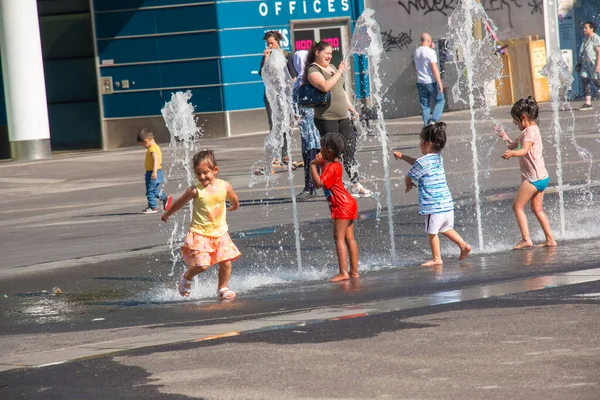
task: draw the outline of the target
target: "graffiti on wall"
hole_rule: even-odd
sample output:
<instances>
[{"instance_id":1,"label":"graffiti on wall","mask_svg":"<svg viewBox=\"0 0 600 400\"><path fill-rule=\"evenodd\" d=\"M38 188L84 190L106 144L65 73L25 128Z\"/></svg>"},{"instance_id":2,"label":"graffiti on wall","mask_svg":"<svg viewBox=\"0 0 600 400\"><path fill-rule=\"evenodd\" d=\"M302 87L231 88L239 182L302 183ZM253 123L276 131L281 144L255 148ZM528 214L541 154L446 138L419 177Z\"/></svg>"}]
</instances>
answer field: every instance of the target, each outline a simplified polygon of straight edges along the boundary
<instances>
[{"instance_id":1,"label":"graffiti on wall","mask_svg":"<svg viewBox=\"0 0 600 400\"><path fill-rule=\"evenodd\" d=\"M537 13L542 14L543 14L543 0L532 0L528 2L528 6L532 7L531 8L531 13L532 15Z\"/></svg>"},{"instance_id":2,"label":"graffiti on wall","mask_svg":"<svg viewBox=\"0 0 600 400\"><path fill-rule=\"evenodd\" d=\"M424 16L432 12L438 12L447 17L454 9L454 4L458 2L458 0L399 0L398 4L410 15L414 13L422 13Z\"/></svg>"},{"instance_id":3,"label":"graffiti on wall","mask_svg":"<svg viewBox=\"0 0 600 400\"><path fill-rule=\"evenodd\" d=\"M398 0L398 4L407 14L412 15L416 14L427 15L431 13L438 13L448 17L451 14L459 0ZM531 14L538 13L542 14L543 10L542 6L543 0L530 0L526 3L527 0L480 0L486 12L503 12L507 14L510 27L513 28L512 19L513 13L526 6L530 8Z\"/></svg>"},{"instance_id":4,"label":"graffiti on wall","mask_svg":"<svg viewBox=\"0 0 600 400\"><path fill-rule=\"evenodd\" d=\"M384 31L381 33L382 37L384 51L389 52L395 49L402 51L402 50L407 48L413 43L412 36L412 29L407 33L403 32L397 33L399 34L394 34L392 28L388 31Z\"/></svg>"}]
</instances>

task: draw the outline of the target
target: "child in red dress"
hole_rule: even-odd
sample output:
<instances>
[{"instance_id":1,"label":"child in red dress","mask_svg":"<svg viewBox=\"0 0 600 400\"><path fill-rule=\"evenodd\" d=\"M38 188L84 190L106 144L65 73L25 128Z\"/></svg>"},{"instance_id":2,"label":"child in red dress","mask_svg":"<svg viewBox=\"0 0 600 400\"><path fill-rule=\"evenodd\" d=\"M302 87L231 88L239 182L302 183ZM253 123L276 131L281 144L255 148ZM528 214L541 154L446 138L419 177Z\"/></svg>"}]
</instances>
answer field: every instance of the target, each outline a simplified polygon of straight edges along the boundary
<instances>
[{"instance_id":1,"label":"child in red dress","mask_svg":"<svg viewBox=\"0 0 600 400\"><path fill-rule=\"evenodd\" d=\"M338 259L339 273L330 279L331 282L337 282L359 277L358 270L358 249L354 235L354 222L358 217L358 209L357 202L346 189L342 179L343 167L338 158L344 151L344 139L342 135L337 133L329 133L321 138L321 151L311 163L311 175L316 188L323 188L328 201L334 223L334 237ZM321 166L322 172L320 177L316 166ZM348 271L348 255L350 260L350 271Z\"/></svg>"}]
</instances>

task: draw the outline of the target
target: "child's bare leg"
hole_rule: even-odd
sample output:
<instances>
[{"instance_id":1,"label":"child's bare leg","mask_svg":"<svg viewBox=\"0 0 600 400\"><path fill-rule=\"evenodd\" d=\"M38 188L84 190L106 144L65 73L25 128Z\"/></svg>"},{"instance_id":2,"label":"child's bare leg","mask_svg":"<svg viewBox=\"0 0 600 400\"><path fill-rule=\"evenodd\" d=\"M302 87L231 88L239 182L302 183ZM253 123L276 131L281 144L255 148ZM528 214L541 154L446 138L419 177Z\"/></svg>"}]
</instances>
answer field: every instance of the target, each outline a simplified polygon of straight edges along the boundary
<instances>
[{"instance_id":1,"label":"child's bare leg","mask_svg":"<svg viewBox=\"0 0 600 400\"><path fill-rule=\"evenodd\" d=\"M221 289L227 287L230 278L232 265L232 263L229 259L229 261L224 261L219 264L218 283L218 289Z\"/></svg>"},{"instance_id":2,"label":"child's bare leg","mask_svg":"<svg viewBox=\"0 0 600 400\"><path fill-rule=\"evenodd\" d=\"M182 296L189 296L191 288L191 282L194 277L200 273L206 270L209 266L192 266L188 265L186 270L183 275L185 282L181 280L181 276L178 282L178 287L179 291Z\"/></svg>"},{"instance_id":3,"label":"child's bare leg","mask_svg":"<svg viewBox=\"0 0 600 400\"><path fill-rule=\"evenodd\" d=\"M194 277L209 268L209 266L188 266L186 271L184 274L184 278L188 280L193 280Z\"/></svg>"},{"instance_id":4,"label":"child's bare leg","mask_svg":"<svg viewBox=\"0 0 600 400\"><path fill-rule=\"evenodd\" d=\"M349 279L348 267L348 263L347 259L348 255L348 251L345 239L347 229L351 221L342 219L334 219L334 238L336 246L336 250L338 258L339 272L336 276L333 277L328 281L335 282L341 281Z\"/></svg>"},{"instance_id":5,"label":"child's bare leg","mask_svg":"<svg viewBox=\"0 0 600 400\"><path fill-rule=\"evenodd\" d=\"M426 262L420 265L426 267L432 266L441 265L443 264L441 257L441 255L439 238L438 234L428 234L428 238L430 246L432 253L432 260Z\"/></svg>"},{"instance_id":6,"label":"child's bare leg","mask_svg":"<svg viewBox=\"0 0 600 400\"><path fill-rule=\"evenodd\" d=\"M523 180L518 190L512 207L523 239L512 248L515 250L534 246L531 240L528 227L527 217L524 210L525 206L533 196L537 193L537 189L529 182Z\"/></svg>"},{"instance_id":7,"label":"child's bare leg","mask_svg":"<svg viewBox=\"0 0 600 400\"><path fill-rule=\"evenodd\" d=\"M465 259L468 255L471 250L471 246L465 242L462 238L454 229L451 229L440 233L446 237L453 241L454 243L458 245L460 249L460 253L459 260L461 261Z\"/></svg>"},{"instance_id":8,"label":"child's bare leg","mask_svg":"<svg viewBox=\"0 0 600 400\"><path fill-rule=\"evenodd\" d=\"M537 246L539 247L553 247L557 245L556 241L553 238L548 217L544 211L542 206L543 200L544 192L537 192L531 200L531 210L535 215L539 222L541 226L546 238L546 242L543 244Z\"/></svg>"},{"instance_id":9,"label":"child's bare leg","mask_svg":"<svg viewBox=\"0 0 600 400\"><path fill-rule=\"evenodd\" d=\"M359 278L358 267L358 249L356 241L354 235L354 221L350 221L350 223L346 231L345 240L346 245L348 250L350 263L350 270L349 274L350 278Z\"/></svg>"}]
</instances>

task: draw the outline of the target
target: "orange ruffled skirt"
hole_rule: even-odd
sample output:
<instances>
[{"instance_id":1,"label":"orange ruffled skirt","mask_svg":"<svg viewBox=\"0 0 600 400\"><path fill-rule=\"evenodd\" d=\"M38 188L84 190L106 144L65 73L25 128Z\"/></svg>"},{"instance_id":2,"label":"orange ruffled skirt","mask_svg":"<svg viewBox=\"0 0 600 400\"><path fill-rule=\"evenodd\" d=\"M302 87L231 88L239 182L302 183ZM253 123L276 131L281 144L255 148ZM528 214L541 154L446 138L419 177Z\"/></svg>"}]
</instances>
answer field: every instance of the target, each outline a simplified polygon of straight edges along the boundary
<instances>
[{"instance_id":1,"label":"orange ruffled skirt","mask_svg":"<svg viewBox=\"0 0 600 400\"><path fill-rule=\"evenodd\" d=\"M189 231L186 236L184 243L181 247L183 261L189 266L211 266L218 263L226 261L234 261L242 255L231 239L227 232L221 236L216 238L208 237Z\"/></svg>"}]
</instances>

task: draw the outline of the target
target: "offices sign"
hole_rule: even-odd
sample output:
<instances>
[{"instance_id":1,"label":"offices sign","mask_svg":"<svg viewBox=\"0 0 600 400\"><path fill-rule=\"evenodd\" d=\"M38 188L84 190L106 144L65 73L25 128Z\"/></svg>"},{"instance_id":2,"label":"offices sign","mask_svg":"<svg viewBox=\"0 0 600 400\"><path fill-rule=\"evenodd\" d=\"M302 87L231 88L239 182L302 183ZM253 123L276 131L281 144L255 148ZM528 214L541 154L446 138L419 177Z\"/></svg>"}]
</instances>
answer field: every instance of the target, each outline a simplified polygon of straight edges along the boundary
<instances>
[{"instance_id":1,"label":"offices sign","mask_svg":"<svg viewBox=\"0 0 600 400\"><path fill-rule=\"evenodd\" d=\"M340 11L345 12L349 11L349 0L289 0L287 1L263 2L259 3L258 8L259 13L263 18L272 15L278 16L285 15L299 17L311 14L332 14L340 12Z\"/></svg>"}]
</instances>

